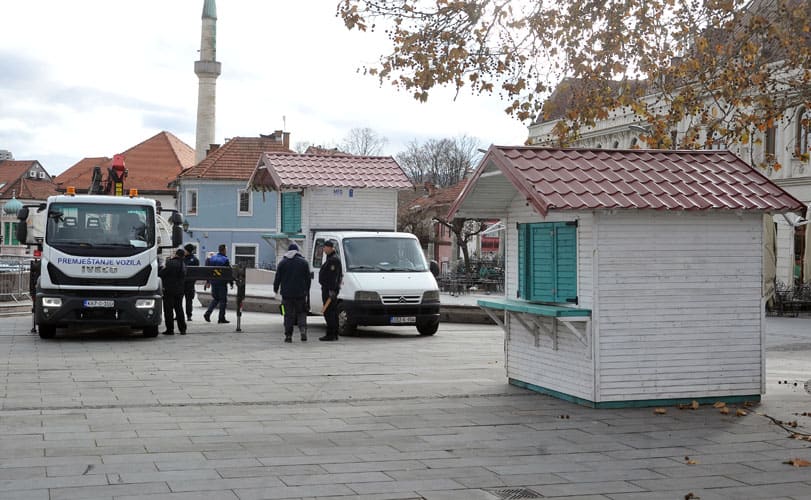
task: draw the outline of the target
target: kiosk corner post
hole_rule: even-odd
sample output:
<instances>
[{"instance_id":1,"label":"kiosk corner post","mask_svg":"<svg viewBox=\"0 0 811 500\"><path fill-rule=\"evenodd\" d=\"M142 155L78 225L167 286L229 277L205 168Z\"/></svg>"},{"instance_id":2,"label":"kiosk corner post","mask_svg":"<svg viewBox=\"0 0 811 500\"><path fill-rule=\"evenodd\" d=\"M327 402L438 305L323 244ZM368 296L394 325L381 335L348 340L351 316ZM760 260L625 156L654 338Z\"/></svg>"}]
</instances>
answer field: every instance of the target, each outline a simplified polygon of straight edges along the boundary
<instances>
[{"instance_id":1,"label":"kiosk corner post","mask_svg":"<svg viewBox=\"0 0 811 500\"><path fill-rule=\"evenodd\" d=\"M236 332L241 332L241 321L243 304L245 297L246 279L246 271L244 266L234 266L234 277L237 284L237 303L236 314L237 318L236 327Z\"/></svg>"}]
</instances>

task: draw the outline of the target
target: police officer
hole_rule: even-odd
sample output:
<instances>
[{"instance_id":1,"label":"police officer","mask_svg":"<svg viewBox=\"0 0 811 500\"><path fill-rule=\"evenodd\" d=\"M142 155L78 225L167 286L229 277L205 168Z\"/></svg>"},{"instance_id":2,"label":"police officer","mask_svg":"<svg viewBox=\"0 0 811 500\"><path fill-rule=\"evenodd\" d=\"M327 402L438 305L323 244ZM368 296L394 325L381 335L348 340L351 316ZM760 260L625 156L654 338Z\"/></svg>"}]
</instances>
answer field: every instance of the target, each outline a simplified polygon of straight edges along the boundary
<instances>
[{"instance_id":1,"label":"police officer","mask_svg":"<svg viewBox=\"0 0 811 500\"><path fill-rule=\"evenodd\" d=\"M228 281L221 279L211 279L210 281L212 300L204 314L205 321L210 322L212 311L219 305L219 316L218 323L230 323L225 316L227 304L227 286L230 285L233 289L233 281ZM230 262L226 255L226 244L219 244L218 253L206 260L206 266L215 266L230 267Z\"/></svg>"},{"instance_id":2,"label":"police officer","mask_svg":"<svg viewBox=\"0 0 811 500\"><path fill-rule=\"evenodd\" d=\"M323 250L327 257L319 271L319 284L321 285L322 297L322 301L325 307L324 311L324 315L327 327L326 335L318 339L321 341L338 341L338 315L337 298L342 278L342 269L340 258L336 255L333 241L328 240L324 244Z\"/></svg>"},{"instance_id":3,"label":"police officer","mask_svg":"<svg viewBox=\"0 0 811 500\"><path fill-rule=\"evenodd\" d=\"M174 335L174 323L176 318L179 329L180 335L185 335L187 326L184 317L182 306L182 302L184 294L184 285L186 270L184 260L185 253L184 249L177 249L174 257L167 259L165 265L160 269L158 273L162 280L163 288L163 305L166 329L163 333L165 335Z\"/></svg>"},{"instance_id":4,"label":"police officer","mask_svg":"<svg viewBox=\"0 0 811 500\"><path fill-rule=\"evenodd\" d=\"M193 304L195 296L195 280L186 280L184 284L185 307L186 317L186 321L192 321ZM190 243L189 243L184 246L185 253L184 262L186 266L198 266L201 264L195 254L196 246Z\"/></svg>"}]
</instances>

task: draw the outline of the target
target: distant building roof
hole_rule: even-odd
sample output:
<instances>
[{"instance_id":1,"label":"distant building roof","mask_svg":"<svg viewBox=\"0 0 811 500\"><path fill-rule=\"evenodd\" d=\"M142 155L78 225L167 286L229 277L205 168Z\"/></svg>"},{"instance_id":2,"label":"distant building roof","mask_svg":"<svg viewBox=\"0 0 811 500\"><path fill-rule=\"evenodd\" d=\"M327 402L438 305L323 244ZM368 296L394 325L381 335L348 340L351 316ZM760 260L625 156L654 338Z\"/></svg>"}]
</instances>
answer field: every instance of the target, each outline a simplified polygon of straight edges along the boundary
<instances>
[{"instance_id":1,"label":"distant building roof","mask_svg":"<svg viewBox=\"0 0 811 500\"><path fill-rule=\"evenodd\" d=\"M729 151L621 150L560 149L525 146L521 147L491 146L480 166L450 210L449 218L459 209L486 170L493 172L498 169L538 212L545 215L551 210L570 209L645 209L668 210L708 210L712 209L797 211L805 210L805 205Z\"/></svg>"},{"instance_id":2,"label":"distant building roof","mask_svg":"<svg viewBox=\"0 0 811 500\"><path fill-rule=\"evenodd\" d=\"M350 156L327 154L310 155L293 153L265 153L260 159L249 181L249 185L252 189L261 191L303 188L310 187L342 187L365 188L412 189L413 186L399 165L392 157Z\"/></svg>"},{"instance_id":3,"label":"distant building roof","mask_svg":"<svg viewBox=\"0 0 811 500\"><path fill-rule=\"evenodd\" d=\"M260 158L264 152L275 151L292 153L285 143L281 135L275 133L256 137L234 137L212 152L198 164L182 173L178 178L183 179L236 180L246 181L250 178Z\"/></svg>"},{"instance_id":4,"label":"distant building roof","mask_svg":"<svg viewBox=\"0 0 811 500\"><path fill-rule=\"evenodd\" d=\"M136 188L142 193L166 193L175 192L167 186L184 170L192 166L194 161L194 150L170 132L163 131L121 153L124 157L128 175L125 181L125 189ZM73 186L79 191L86 191L91 183L93 167L100 166L105 177L112 162L112 158L104 157L84 158L56 177L55 181L63 191L67 186Z\"/></svg>"},{"instance_id":5,"label":"distant building roof","mask_svg":"<svg viewBox=\"0 0 811 500\"><path fill-rule=\"evenodd\" d=\"M0 199L10 199L14 196L19 199L42 200L46 199L49 195L57 194L56 186L52 181L49 175L44 178L33 178L29 177L28 172L35 167L44 170L37 160L8 160L4 161L0 161Z\"/></svg>"}]
</instances>

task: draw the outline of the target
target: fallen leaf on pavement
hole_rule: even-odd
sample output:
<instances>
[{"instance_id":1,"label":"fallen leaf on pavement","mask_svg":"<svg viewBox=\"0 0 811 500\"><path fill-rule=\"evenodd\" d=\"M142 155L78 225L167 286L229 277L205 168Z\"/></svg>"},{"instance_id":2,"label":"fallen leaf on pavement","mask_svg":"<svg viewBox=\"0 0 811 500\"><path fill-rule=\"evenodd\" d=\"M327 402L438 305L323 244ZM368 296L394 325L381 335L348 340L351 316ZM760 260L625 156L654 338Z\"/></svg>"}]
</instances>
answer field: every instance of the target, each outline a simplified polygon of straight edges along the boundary
<instances>
[{"instance_id":1,"label":"fallen leaf on pavement","mask_svg":"<svg viewBox=\"0 0 811 500\"><path fill-rule=\"evenodd\" d=\"M698 461L687 456L685 456L685 463L688 465L695 465L699 463Z\"/></svg>"},{"instance_id":2,"label":"fallen leaf on pavement","mask_svg":"<svg viewBox=\"0 0 811 500\"><path fill-rule=\"evenodd\" d=\"M729 414L729 408L725 407L722 407L719 411L720 411L720 413L725 415Z\"/></svg>"},{"instance_id":3,"label":"fallen leaf on pavement","mask_svg":"<svg viewBox=\"0 0 811 500\"><path fill-rule=\"evenodd\" d=\"M736 412L736 416L745 416L748 414L746 410L740 409L739 408Z\"/></svg>"},{"instance_id":4,"label":"fallen leaf on pavement","mask_svg":"<svg viewBox=\"0 0 811 500\"><path fill-rule=\"evenodd\" d=\"M802 459L798 458L794 458L790 460L782 463L791 465L795 467L807 467L811 466L811 462L807 460Z\"/></svg>"},{"instance_id":5,"label":"fallen leaf on pavement","mask_svg":"<svg viewBox=\"0 0 811 500\"><path fill-rule=\"evenodd\" d=\"M667 410L664 408L655 408L654 411L655 414L659 414L662 415L667 413Z\"/></svg>"},{"instance_id":6,"label":"fallen leaf on pavement","mask_svg":"<svg viewBox=\"0 0 811 500\"><path fill-rule=\"evenodd\" d=\"M687 493L684 498L686 500L700 500L700 497L697 496L691 492Z\"/></svg>"},{"instance_id":7,"label":"fallen leaf on pavement","mask_svg":"<svg viewBox=\"0 0 811 500\"><path fill-rule=\"evenodd\" d=\"M714 408L722 408L726 406L726 403L722 401L719 401L713 404Z\"/></svg>"},{"instance_id":8,"label":"fallen leaf on pavement","mask_svg":"<svg viewBox=\"0 0 811 500\"><path fill-rule=\"evenodd\" d=\"M690 408L694 410L698 409L700 405L699 404L696 400L693 400L690 405Z\"/></svg>"}]
</instances>

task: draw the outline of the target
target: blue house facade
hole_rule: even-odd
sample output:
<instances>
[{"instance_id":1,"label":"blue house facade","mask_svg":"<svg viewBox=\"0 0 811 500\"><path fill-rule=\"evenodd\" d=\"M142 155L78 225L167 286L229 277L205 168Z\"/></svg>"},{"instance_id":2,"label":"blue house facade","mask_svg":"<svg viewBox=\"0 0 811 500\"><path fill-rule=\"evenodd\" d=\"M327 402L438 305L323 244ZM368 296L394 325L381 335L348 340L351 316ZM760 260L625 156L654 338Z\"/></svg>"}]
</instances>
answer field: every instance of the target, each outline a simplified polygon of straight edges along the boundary
<instances>
[{"instance_id":1,"label":"blue house facade","mask_svg":"<svg viewBox=\"0 0 811 500\"><path fill-rule=\"evenodd\" d=\"M261 237L265 234L277 231L277 192L258 193L247 188L247 183L261 155L266 152L289 152L289 133L278 131L272 134L255 137L235 137L216 149L197 165L185 171L177 178L178 206L184 216L184 243L195 244L201 263L211 251L216 253L220 244L225 244L231 264L242 264L249 268L274 268L277 260L276 248Z\"/></svg>"}]
</instances>

